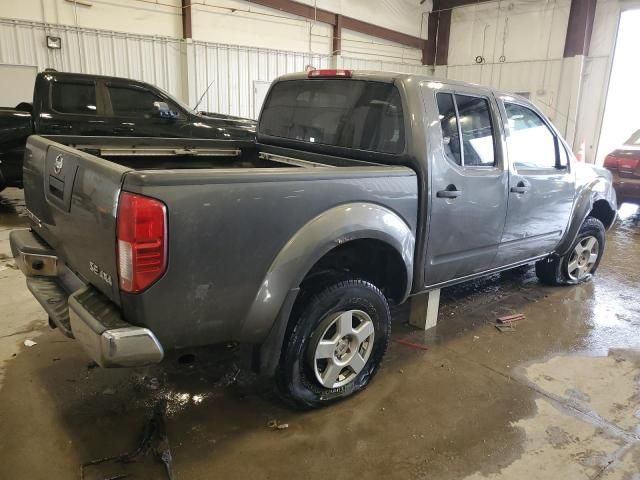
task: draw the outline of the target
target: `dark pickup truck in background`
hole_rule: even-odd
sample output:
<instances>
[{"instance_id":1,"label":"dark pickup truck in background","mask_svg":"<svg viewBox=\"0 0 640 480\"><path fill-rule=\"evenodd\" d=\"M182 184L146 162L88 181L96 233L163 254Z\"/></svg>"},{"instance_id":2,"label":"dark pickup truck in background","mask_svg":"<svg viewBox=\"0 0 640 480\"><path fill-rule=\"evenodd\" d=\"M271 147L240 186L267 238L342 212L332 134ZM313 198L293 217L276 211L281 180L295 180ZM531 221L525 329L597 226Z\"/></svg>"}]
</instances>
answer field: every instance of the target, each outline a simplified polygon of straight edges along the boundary
<instances>
[{"instance_id":1,"label":"dark pickup truck in background","mask_svg":"<svg viewBox=\"0 0 640 480\"><path fill-rule=\"evenodd\" d=\"M234 340L256 345L256 364L264 374L275 374L280 391L299 406L316 408L364 389L375 373L389 343L391 323L389 305L404 302L409 296L534 262L539 280L551 284L574 284L590 280L604 253L605 232L616 218L616 199L607 170L576 162L564 140L550 122L527 100L482 87L406 74L317 70L283 77L274 82L265 100L257 130L257 142L205 140L31 136L28 141L24 168L26 205L32 229L11 231L11 248L33 294L48 313L52 324L76 339L101 366L130 366L162 361L165 351Z\"/></svg>"},{"instance_id":2,"label":"dark pickup truck in background","mask_svg":"<svg viewBox=\"0 0 640 480\"><path fill-rule=\"evenodd\" d=\"M255 133L255 121L238 117L198 113L155 86L146 83L124 78L46 71L37 76L34 88L33 104L22 103L13 108L0 108L0 190L7 186L22 186L22 160L27 137L32 134L51 135L122 136L253 140Z\"/></svg>"}]
</instances>

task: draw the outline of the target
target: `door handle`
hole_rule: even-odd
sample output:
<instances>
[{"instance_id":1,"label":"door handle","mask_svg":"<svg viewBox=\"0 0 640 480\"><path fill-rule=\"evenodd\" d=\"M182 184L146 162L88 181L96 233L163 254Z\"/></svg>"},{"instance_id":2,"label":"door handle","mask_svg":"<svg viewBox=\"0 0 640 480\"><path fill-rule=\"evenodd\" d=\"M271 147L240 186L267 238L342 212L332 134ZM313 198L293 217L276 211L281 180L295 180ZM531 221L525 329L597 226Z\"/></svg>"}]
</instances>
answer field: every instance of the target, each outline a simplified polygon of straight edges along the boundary
<instances>
[{"instance_id":1,"label":"door handle","mask_svg":"<svg viewBox=\"0 0 640 480\"><path fill-rule=\"evenodd\" d=\"M523 194L527 192L530 188L524 183L525 182L519 181L515 187L511 187L510 190L513 193Z\"/></svg>"},{"instance_id":2,"label":"door handle","mask_svg":"<svg viewBox=\"0 0 640 480\"><path fill-rule=\"evenodd\" d=\"M53 124L49 126L50 129L61 130L70 130L72 129L72 125L68 124Z\"/></svg>"},{"instance_id":3,"label":"door handle","mask_svg":"<svg viewBox=\"0 0 640 480\"><path fill-rule=\"evenodd\" d=\"M458 190L455 185L451 184L447 186L445 190L441 190L436 193L437 198L446 198L451 199L459 197L462 193L462 191Z\"/></svg>"}]
</instances>

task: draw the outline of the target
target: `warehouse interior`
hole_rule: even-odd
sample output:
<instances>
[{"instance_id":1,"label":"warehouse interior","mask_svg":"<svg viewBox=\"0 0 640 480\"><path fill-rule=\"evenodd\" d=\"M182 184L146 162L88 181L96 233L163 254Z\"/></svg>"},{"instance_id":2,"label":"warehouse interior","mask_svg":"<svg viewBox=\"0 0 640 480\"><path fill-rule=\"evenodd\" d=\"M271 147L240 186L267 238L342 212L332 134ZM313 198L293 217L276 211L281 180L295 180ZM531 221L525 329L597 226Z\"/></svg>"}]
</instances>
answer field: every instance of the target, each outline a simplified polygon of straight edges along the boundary
<instances>
[{"instance_id":1,"label":"warehouse interior","mask_svg":"<svg viewBox=\"0 0 640 480\"><path fill-rule=\"evenodd\" d=\"M637 480L640 476L640 111L639 74L640 0L2 0L0 12L0 478L97 479L315 478ZM127 240L124 209L143 198L160 205L162 272L144 285L129 284L122 253L137 230ZM303 85L366 83L370 97L389 84L401 93L370 101L384 112L375 126L368 116L360 131L394 130L370 135L367 145L330 144L319 127L339 108L356 125L359 107L345 108L353 92L321 91L309 102ZM105 356L117 355L116 340L96 359L85 345L106 349L109 322L140 331L158 345L158 359L110 365ZM377 305L366 292L354 293L353 307L335 306L308 332L303 327L334 291L361 279L382 296L390 324L382 329L364 305ZM336 371L335 382L322 382L329 370L305 342L320 346L335 331L331 355L346 356L368 321L376 330L355 348L364 366ZM538 136L526 144L534 163L543 156L545 132L553 141L552 168L528 167L513 157L519 132L535 125ZM117 88L152 91L154 112L136 120L134 106L118 120ZM54 276L66 298L46 297L36 279ZM82 300L78 292L95 293L100 302L83 307L91 322L72 310ZM62 83L96 86L90 95L55 89ZM477 121L478 103L468 108L461 98L485 100L486 121ZM334 314L355 312L347 334ZM310 383L318 396L286 395ZM504 196L488 195L492 184L503 188ZM79 319L104 331L80 330ZM478 151L478 165L471 164L470 147ZM449 120L456 121L455 133L444 133ZM55 320L62 307L67 330ZM475 265L481 253L493 263ZM155 330L161 316L171 323ZM337 129L352 133L341 118ZM28 235L37 243L19 244Z\"/></svg>"}]
</instances>

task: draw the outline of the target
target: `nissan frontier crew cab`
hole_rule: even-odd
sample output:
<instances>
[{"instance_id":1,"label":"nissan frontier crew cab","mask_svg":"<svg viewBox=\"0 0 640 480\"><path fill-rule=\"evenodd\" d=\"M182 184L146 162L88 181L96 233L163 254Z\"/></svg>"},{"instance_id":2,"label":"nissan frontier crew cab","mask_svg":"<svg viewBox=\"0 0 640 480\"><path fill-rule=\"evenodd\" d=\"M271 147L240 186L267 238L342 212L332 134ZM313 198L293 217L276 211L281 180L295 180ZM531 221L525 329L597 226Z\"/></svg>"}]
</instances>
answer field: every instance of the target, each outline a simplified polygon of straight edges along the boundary
<instances>
[{"instance_id":1,"label":"nissan frontier crew cab","mask_svg":"<svg viewBox=\"0 0 640 480\"><path fill-rule=\"evenodd\" d=\"M317 407L345 398L365 388L376 372L389 342L391 323L389 305L405 302L409 296L534 262L539 280L547 284L574 284L592 279L603 254L606 232L616 218L616 199L607 170L576 162L565 141L543 114L525 99L486 88L410 74L330 70L281 76L270 88L258 122L256 142L180 139L65 137L29 137L24 163L25 197L32 228L11 233L11 248L32 292L49 315L51 324L80 342L89 355L103 367L132 366L161 361L168 350L229 341L247 342L256 346L256 363L263 374L274 375L280 391L299 407Z\"/></svg>"}]
</instances>

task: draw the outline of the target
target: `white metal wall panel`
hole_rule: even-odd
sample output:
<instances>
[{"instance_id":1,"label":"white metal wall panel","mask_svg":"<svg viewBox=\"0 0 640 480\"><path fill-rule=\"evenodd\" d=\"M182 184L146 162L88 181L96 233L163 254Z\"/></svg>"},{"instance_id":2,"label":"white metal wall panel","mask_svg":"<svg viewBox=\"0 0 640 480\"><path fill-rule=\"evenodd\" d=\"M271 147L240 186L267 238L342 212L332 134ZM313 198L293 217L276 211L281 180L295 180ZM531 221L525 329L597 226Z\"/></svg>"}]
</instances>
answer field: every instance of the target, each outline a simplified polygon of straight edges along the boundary
<instances>
[{"instance_id":1,"label":"white metal wall panel","mask_svg":"<svg viewBox=\"0 0 640 480\"><path fill-rule=\"evenodd\" d=\"M180 40L163 37L151 37L88 29L81 29L69 26L53 25L4 19L0 19L0 63L36 66L40 70L48 68L64 71L127 77L152 83L175 95L180 96L182 83L180 49ZM46 48L46 35L59 36L62 40L62 47L59 51Z\"/></svg>"},{"instance_id":2,"label":"white metal wall panel","mask_svg":"<svg viewBox=\"0 0 640 480\"><path fill-rule=\"evenodd\" d=\"M179 39L138 35L6 19L0 19L0 63L35 66L40 70L51 68L61 71L120 76L149 82L180 98L184 94L183 83L188 81L188 103L194 106L202 95L199 110L256 118L259 104L254 97L256 82L270 82L283 74L304 71L308 64L316 68L330 68L332 57L328 55L313 54L201 42L184 43ZM343 68L393 71L411 73L428 73L428 66L340 56L338 65ZM62 50L53 50L46 47L46 35L60 36L62 40ZM184 69L181 51L185 54L188 66Z\"/></svg>"},{"instance_id":3,"label":"white metal wall panel","mask_svg":"<svg viewBox=\"0 0 640 480\"><path fill-rule=\"evenodd\" d=\"M341 56L339 63L340 68L359 70L367 70L386 71L406 73L425 74L430 74L430 67L417 64L412 64L395 62L391 62L384 60L364 59Z\"/></svg>"},{"instance_id":4,"label":"white metal wall panel","mask_svg":"<svg viewBox=\"0 0 640 480\"><path fill-rule=\"evenodd\" d=\"M328 68L331 56L327 56L229 45L200 42L194 42L192 51L195 74L195 82L191 82L190 98L197 100L203 97L198 110L256 118L260 112L255 111L254 81L270 82L279 76L288 73L304 71L307 64L319 68Z\"/></svg>"},{"instance_id":5,"label":"white metal wall panel","mask_svg":"<svg viewBox=\"0 0 640 480\"><path fill-rule=\"evenodd\" d=\"M476 65L464 65L443 67L446 69L445 77L449 79L490 86L508 92L527 94L532 101L551 119L562 132L566 132L568 111L561 111L561 93L562 85L561 80L563 59L551 59L550 60ZM568 105L562 106L568 108Z\"/></svg>"}]
</instances>

